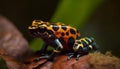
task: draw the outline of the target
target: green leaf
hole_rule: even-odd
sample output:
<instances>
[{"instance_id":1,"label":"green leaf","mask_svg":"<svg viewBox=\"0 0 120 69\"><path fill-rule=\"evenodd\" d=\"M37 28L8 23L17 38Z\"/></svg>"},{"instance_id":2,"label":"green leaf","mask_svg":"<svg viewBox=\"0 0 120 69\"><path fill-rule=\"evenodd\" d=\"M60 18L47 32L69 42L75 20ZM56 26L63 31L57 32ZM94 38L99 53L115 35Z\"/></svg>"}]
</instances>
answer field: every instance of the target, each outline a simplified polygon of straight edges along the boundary
<instances>
[{"instance_id":1,"label":"green leaf","mask_svg":"<svg viewBox=\"0 0 120 69\"><path fill-rule=\"evenodd\" d=\"M104 1L102 0L61 0L60 4L59 4L55 14L52 18L51 21L58 22L58 21L61 22L72 25L73 26L77 27L77 28L82 26L92 14L97 7Z\"/></svg>"},{"instance_id":2,"label":"green leaf","mask_svg":"<svg viewBox=\"0 0 120 69\"><path fill-rule=\"evenodd\" d=\"M31 44L30 42L30 47L33 51L37 51L41 49L43 42L41 39L37 38L34 38L36 39L32 40Z\"/></svg>"},{"instance_id":3,"label":"green leaf","mask_svg":"<svg viewBox=\"0 0 120 69\"><path fill-rule=\"evenodd\" d=\"M34 51L39 51L43 45L44 42L39 38L35 38L30 44L30 48ZM49 50L53 50L53 48L49 46L48 48Z\"/></svg>"},{"instance_id":4,"label":"green leaf","mask_svg":"<svg viewBox=\"0 0 120 69\"><path fill-rule=\"evenodd\" d=\"M4 60L0 57L0 69L8 69L8 68Z\"/></svg>"}]
</instances>

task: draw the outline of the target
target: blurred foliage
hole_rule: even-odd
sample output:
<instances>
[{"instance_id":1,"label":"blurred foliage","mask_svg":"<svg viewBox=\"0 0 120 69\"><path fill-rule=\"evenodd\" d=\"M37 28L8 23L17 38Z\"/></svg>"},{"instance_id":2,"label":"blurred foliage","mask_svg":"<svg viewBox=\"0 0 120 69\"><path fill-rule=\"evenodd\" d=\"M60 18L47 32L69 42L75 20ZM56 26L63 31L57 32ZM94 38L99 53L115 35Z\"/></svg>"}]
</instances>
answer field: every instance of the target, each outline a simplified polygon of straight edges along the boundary
<instances>
[{"instance_id":1,"label":"blurred foliage","mask_svg":"<svg viewBox=\"0 0 120 69\"><path fill-rule=\"evenodd\" d=\"M97 7L104 1L102 0L61 0L57 8L55 13L51 19L52 22L59 22L57 21L62 22L68 24L77 28L80 28L91 15L96 8ZM39 39L35 39L30 43L30 47L35 51L35 50L39 50L42 46L40 46L44 43Z\"/></svg>"},{"instance_id":2,"label":"blurred foliage","mask_svg":"<svg viewBox=\"0 0 120 69\"><path fill-rule=\"evenodd\" d=\"M57 10L56 10L55 14L52 18L51 21L57 22L58 21L71 25L77 27L77 28L82 26L83 22L84 24L86 20L90 17L91 17L91 15L96 8L97 7L100 5L103 0L62 0L58 6Z\"/></svg>"},{"instance_id":3,"label":"blurred foliage","mask_svg":"<svg viewBox=\"0 0 120 69\"><path fill-rule=\"evenodd\" d=\"M34 38L30 44L30 48L34 51L36 51L40 50L43 44L43 41L39 38L35 38L35 40ZM50 50L54 49L50 46L48 46L48 49Z\"/></svg>"},{"instance_id":4,"label":"blurred foliage","mask_svg":"<svg viewBox=\"0 0 120 69\"><path fill-rule=\"evenodd\" d=\"M8 69L6 64L4 60L1 58L0 59L0 69Z\"/></svg>"},{"instance_id":5,"label":"blurred foliage","mask_svg":"<svg viewBox=\"0 0 120 69\"><path fill-rule=\"evenodd\" d=\"M33 51L40 50L43 44L43 41L41 39L37 38L35 38L35 40L34 38L30 44L30 46Z\"/></svg>"}]
</instances>

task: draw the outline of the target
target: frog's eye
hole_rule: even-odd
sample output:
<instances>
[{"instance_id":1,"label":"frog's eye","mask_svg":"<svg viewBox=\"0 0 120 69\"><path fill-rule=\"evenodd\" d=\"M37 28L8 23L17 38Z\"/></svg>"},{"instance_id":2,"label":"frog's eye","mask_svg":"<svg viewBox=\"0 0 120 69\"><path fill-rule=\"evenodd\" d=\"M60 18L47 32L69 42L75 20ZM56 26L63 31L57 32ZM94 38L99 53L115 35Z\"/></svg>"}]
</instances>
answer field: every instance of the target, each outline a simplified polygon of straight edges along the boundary
<instances>
[{"instance_id":1,"label":"frog's eye","mask_svg":"<svg viewBox=\"0 0 120 69\"><path fill-rule=\"evenodd\" d=\"M46 27L42 26L40 26L39 25L38 30L40 33L44 33L46 31Z\"/></svg>"}]
</instances>

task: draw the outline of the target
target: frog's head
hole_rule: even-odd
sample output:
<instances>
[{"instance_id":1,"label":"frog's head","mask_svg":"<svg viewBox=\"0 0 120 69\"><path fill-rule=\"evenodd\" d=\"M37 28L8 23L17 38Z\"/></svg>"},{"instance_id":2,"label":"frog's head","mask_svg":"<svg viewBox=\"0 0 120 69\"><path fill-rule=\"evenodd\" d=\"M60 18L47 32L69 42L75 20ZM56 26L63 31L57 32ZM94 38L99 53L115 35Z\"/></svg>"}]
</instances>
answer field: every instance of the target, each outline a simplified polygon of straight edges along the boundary
<instances>
[{"instance_id":1,"label":"frog's head","mask_svg":"<svg viewBox=\"0 0 120 69\"><path fill-rule=\"evenodd\" d=\"M44 22L40 20L34 20L32 23L32 25L28 27L28 29L30 33L31 34L36 37L42 37L48 34L47 31L47 29L46 28L49 23L48 22Z\"/></svg>"}]
</instances>

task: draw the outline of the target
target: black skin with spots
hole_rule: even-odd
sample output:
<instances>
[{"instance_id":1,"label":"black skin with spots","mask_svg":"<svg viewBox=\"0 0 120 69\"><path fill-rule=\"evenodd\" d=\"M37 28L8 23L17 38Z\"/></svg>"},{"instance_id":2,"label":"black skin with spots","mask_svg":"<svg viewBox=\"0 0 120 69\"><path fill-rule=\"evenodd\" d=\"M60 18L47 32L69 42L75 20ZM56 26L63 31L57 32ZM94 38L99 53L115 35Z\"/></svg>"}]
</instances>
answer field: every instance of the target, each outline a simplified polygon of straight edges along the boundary
<instances>
[{"instance_id":1,"label":"black skin with spots","mask_svg":"<svg viewBox=\"0 0 120 69\"><path fill-rule=\"evenodd\" d=\"M64 36L65 35L62 31L61 35Z\"/></svg>"},{"instance_id":2,"label":"black skin with spots","mask_svg":"<svg viewBox=\"0 0 120 69\"><path fill-rule=\"evenodd\" d=\"M52 30L48 30L46 31L50 34L53 34L53 31Z\"/></svg>"},{"instance_id":3,"label":"black skin with spots","mask_svg":"<svg viewBox=\"0 0 120 69\"><path fill-rule=\"evenodd\" d=\"M68 40L68 46L72 47L75 42L74 38L72 37L71 36Z\"/></svg>"},{"instance_id":4,"label":"black skin with spots","mask_svg":"<svg viewBox=\"0 0 120 69\"><path fill-rule=\"evenodd\" d=\"M76 42L79 44L81 44L81 42Z\"/></svg>"},{"instance_id":5,"label":"black skin with spots","mask_svg":"<svg viewBox=\"0 0 120 69\"><path fill-rule=\"evenodd\" d=\"M62 29L66 31L67 29L67 27L66 26L62 26Z\"/></svg>"},{"instance_id":6,"label":"black skin with spots","mask_svg":"<svg viewBox=\"0 0 120 69\"><path fill-rule=\"evenodd\" d=\"M76 34L75 30L74 29L70 29L70 33L72 34Z\"/></svg>"},{"instance_id":7,"label":"black skin with spots","mask_svg":"<svg viewBox=\"0 0 120 69\"><path fill-rule=\"evenodd\" d=\"M65 44L66 43L63 38L64 37L60 37L59 40L61 43L61 44Z\"/></svg>"},{"instance_id":8,"label":"black skin with spots","mask_svg":"<svg viewBox=\"0 0 120 69\"><path fill-rule=\"evenodd\" d=\"M54 31L57 31L59 28L60 27L54 26L52 27Z\"/></svg>"},{"instance_id":9,"label":"black skin with spots","mask_svg":"<svg viewBox=\"0 0 120 69\"><path fill-rule=\"evenodd\" d=\"M67 31L66 33L67 37L69 34Z\"/></svg>"}]
</instances>

